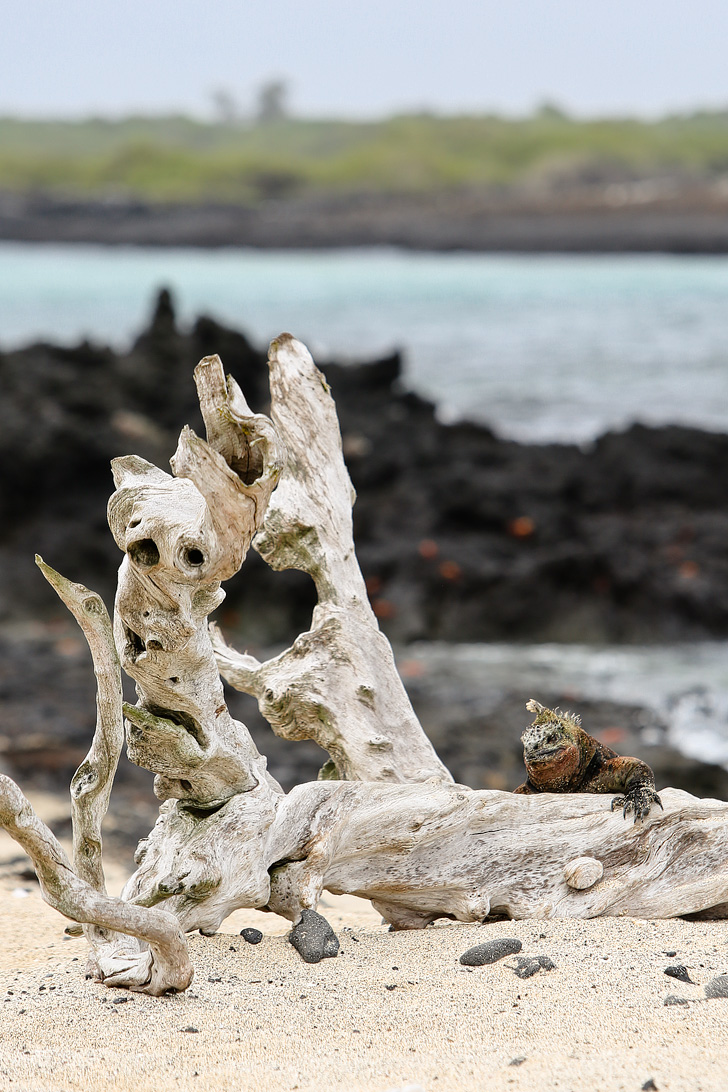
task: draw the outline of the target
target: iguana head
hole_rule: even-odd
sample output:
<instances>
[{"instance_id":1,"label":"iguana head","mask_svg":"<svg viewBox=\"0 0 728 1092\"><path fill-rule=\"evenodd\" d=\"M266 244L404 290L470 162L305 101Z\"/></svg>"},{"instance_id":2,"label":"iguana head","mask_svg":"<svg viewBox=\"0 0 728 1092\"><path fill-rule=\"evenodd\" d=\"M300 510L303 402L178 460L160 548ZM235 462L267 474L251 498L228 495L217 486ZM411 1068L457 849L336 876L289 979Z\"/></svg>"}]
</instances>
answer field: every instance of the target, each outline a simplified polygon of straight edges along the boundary
<instances>
[{"instance_id":1,"label":"iguana head","mask_svg":"<svg viewBox=\"0 0 728 1092\"><path fill-rule=\"evenodd\" d=\"M578 769L582 758L581 745L582 732L579 717L566 712L548 709L532 698L525 707L536 715L534 721L525 731L521 738L524 748L524 759L531 781L537 785L547 784L557 791L564 786Z\"/></svg>"}]
</instances>

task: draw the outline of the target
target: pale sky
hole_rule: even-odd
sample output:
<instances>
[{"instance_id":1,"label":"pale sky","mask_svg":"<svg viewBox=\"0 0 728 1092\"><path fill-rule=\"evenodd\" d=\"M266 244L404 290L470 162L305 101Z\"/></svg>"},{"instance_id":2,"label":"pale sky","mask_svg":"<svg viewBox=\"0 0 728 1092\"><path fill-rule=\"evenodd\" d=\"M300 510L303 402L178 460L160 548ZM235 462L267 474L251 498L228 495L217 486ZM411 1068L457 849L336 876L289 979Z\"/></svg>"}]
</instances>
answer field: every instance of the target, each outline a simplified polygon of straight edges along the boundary
<instances>
[{"instance_id":1,"label":"pale sky","mask_svg":"<svg viewBox=\"0 0 728 1092\"><path fill-rule=\"evenodd\" d=\"M301 115L374 117L400 110L527 112L544 99L553 100L577 114L633 113L647 115L699 107L728 107L728 0L471 0L86 0L3 0L0 9L0 114L47 116L119 115L129 112L210 114L212 92L223 87L245 108L250 108L260 84L277 76L288 81L292 110Z\"/></svg>"}]
</instances>

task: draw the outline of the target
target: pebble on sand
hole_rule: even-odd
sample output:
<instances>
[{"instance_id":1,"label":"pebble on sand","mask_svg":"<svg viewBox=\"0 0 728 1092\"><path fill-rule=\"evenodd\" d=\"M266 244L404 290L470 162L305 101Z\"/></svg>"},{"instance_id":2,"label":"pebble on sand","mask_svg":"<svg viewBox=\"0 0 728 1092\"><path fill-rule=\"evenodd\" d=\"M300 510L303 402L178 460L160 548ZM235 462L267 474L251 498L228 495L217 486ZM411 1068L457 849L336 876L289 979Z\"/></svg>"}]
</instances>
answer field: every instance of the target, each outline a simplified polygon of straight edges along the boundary
<instances>
[{"instance_id":1,"label":"pebble on sand","mask_svg":"<svg viewBox=\"0 0 728 1092\"><path fill-rule=\"evenodd\" d=\"M520 952L522 948L522 942L515 938L501 938L483 943L470 948L460 956L460 963L466 966L479 966L491 964L507 956Z\"/></svg>"},{"instance_id":2,"label":"pebble on sand","mask_svg":"<svg viewBox=\"0 0 728 1092\"><path fill-rule=\"evenodd\" d=\"M335 957L339 950L339 941L326 919L311 909L304 909L299 923L294 927L289 935L289 941L307 963L318 963L321 959Z\"/></svg>"},{"instance_id":3,"label":"pebble on sand","mask_svg":"<svg viewBox=\"0 0 728 1092\"><path fill-rule=\"evenodd\" d=\"M704 991L707 998L728 998L728 975L719 975L710 980L704 987Z\"/></svg>"},{"instance_id":4,"label":"pebble on sand","mask_svg":"<svg viewBox=\"0 0 728 1092\"><path fill-rule=\"evenodd\" d=\"M547 955L540 955L535 957L517 957L517 966L513 969L515 974L522 979L529 978L542 969L549 971L555 969L556 965Z\"/></svg>"},{"instance_id":5,"label":"pebble on sand","mask_svg":"<svg viewBox=\"0 0 728 1092\"><path fill-rule=\"evenodd\" d=\"M249 927L241 930L240 935L247 943L255 945L261 942L263 938L263 933L255 928Z\"/></svg>"},{"instance_id":6,"label":"pebble on sand","mask_svg":"<svg viewBox=\"0 0 728 1092\"><path fill-rule=\"evenodd\" d=\"M665 974L680 981L691 984L696 984L690 977L687 967L683 965L676 965L672 966L669 966L664 969Z\"/></svg>"}]
</instances>

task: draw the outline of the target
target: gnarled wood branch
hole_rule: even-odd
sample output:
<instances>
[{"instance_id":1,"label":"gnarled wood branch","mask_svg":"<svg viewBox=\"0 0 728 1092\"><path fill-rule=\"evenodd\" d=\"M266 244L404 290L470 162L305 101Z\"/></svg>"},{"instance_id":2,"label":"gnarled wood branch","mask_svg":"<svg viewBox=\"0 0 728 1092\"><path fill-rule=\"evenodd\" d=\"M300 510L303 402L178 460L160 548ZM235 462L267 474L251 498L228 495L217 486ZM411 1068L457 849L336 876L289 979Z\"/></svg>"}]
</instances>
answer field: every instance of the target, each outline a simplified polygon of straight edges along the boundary
<instances>
[{"instance_id":1,"label":"gnarled wood branch","mask_svg":"<svg viewBox=\"0 0 728 1092\"><path fill-rule=\"evenodd\" d=\"M185 427L172 463L176 478L133 456L113 461L116 490L109 503L109 522L117 543L126 555L120 569L115 614L115 633L122 664L137 684L139 708L126 707L128 753L132 761L155 772L155 793L162 799L177 798L199 807L215 807L239 792L247 792L264 779L274 791L281 791L266 772L266 760L259 754L245 726L234 720L227 709L207 627L207 615L225 598L219 582L236 573L265 514L266 505L279 476L283 454L270 420L251 413L235 383L225 378L219 357L203 359L195 374L209 431L229 459Z\"/></svg>"},{"instance_id":2,"label":"gnarled wood branch","mask_svg":"<svg viewBox=\"0 0 728 1092\"><path fill-rule=\"evenodd\" d=\"M92 923L96 930L91 967L95 976L109 985L126 986L136 991L159 995L169 990L185 990L192 979L193 971L183 934L176 918L168 913L136 906L104 894L76 875L62 848L47 826L39 819L17 785L8 776L0 775L0 824L22 847L34 863L44 900L74 922ZM109 938L103 942L103 931L109 930ZM146 946L140 946L134 938L139 938Z\"/></svg>"},{"instance_id":3,"label":"gnarled wood branch","mask_svg":"<svg viewBox=\"0 0 728 1092\"><path fill-rule=\"evenodd\" d=\"M453 781L422 730L397 671L391 648L370 606L354 547L351 510L355 495L343 457L338 419L329 387L303 344L285 333L270 344L271 419L288 452L287 463L253 546L274 569L296 568L308 573L315 582L318 599L310 631L299 636L289 650L263 664L228 647L218 629L212 632L220 672L231 685L256 697L261 711L278 735L294 740L313 739L330 754L333 765L325 775L350 780L398 782Z\"/></svg>"},{"instance_id":4,"label":"gnarled wood branch","mask_svg":"<svg viewBox=\"0 0 728 1092\"><path fill-rule=\"evenodd\" d=\"M106 893L103 868L101 825L108 809L110 795L124 739L122 699L121 669L113 638L112 625L105 605L99 595L59 574L36 555L36 564L79 624L91 651L97 683L97 719L95 732L90 750L71 780L71 794L74 868L78 876L99 892Z\"/></svg>"}]
</instances>

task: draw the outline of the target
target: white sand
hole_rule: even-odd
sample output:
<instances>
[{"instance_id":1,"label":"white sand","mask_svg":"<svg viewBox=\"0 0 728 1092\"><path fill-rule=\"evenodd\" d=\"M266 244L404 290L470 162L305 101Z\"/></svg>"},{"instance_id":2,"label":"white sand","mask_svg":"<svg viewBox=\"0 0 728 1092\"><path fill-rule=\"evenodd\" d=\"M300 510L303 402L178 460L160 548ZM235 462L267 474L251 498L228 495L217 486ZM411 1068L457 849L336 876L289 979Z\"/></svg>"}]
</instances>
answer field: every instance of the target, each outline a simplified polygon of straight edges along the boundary
<instances>
[{"instance_id":1,"label":"white sand","mask_svg":"<svg viewBox=\"0 0 728 1092\"><path fill-rule=\"evenodd\" d=\"M64 920L42 902L35 883L13 879L11 860L22 855L15 842L0 836L0 1007L0 1089L33 1092L129 1090L139 1092L171 1090L383 1092L417 1084L427 1092L520 1090L572 1092L638 1092L650 1078L661 1092L726 1092L728 1088L728 1000L705 1000L702 985L715 975L728 972L728 923L653 922L630 919L504 922L479 927L444 922L421 932L389 933L368 904L355 899L327 897L320 908L341 937L340 957L306 966L284 937L289 924L271 915L238 911L215 938L189 937L196 978L187 994L154 999L84 980L85 941L63 939ZM526 954L550 955L558 968L521 981L513 974L514 956L487 967L466 969L457 959L467 947L493 937L518 937ZM698 985L684 984L662 973L670 963L686 963ZM258 946L247 945L237 933L251 923L267 934ZM110 890L119 890L124 872L108 868ZM663 1006L669 993L689 999L688 1006Z\"/></svg>"}]
</instances>

